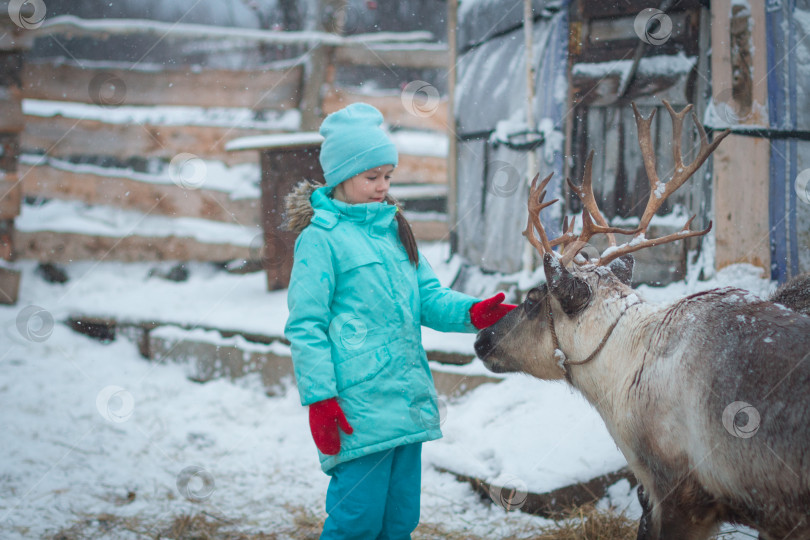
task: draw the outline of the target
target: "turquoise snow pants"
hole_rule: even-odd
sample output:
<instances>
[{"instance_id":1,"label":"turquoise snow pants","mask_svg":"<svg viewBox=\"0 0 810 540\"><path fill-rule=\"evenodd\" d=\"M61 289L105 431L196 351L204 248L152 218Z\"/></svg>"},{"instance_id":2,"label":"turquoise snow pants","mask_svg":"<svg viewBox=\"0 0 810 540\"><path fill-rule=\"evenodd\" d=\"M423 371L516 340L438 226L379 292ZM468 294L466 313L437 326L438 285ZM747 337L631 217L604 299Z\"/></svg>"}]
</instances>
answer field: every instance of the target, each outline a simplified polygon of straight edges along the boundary
<instances>
[{"instance_id":1,"label":"turquoise snow pants","mask_svg":"<svg viewBox=\"0 0 810 540\"><path fill-rule=\"evenodd\" d=\"M410 533L418 526L420 511L421 476L421 443L415 443L376 453L339 464L330 471L331 478L326 497L326 510L328 514L320 540L399 540L410 539Z\"/></svg>"}]
</instances>

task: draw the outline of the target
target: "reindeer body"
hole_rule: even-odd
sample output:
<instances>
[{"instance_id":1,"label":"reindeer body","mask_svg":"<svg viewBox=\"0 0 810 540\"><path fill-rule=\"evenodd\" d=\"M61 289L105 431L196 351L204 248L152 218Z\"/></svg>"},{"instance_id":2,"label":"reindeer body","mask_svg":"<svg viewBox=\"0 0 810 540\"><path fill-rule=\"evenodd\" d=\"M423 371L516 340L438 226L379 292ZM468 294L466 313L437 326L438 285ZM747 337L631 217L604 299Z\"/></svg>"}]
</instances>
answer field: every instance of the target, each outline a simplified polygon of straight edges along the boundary
<instances>
[{"instance_id":1,"label":"reindeer body","mask_svg":"<svg viewBox=\"0 0 810 540\"><path fill-rule=\"evenodd\" d=\"M529 217L524 236L542 255L547 285L530 290L522 304L492 326L479 332L474 348L489 370L524 372L542 379L565 379L593 404L640 482L639 495L644 511L637 536L641 540L707 540L724 521L755 527L765 540L810 539L810 317L800 313L810 306L810 277L805 276L780 289L774 297L797 311L734 288L718 289L695 294L663 309L643 302L630 287L633 264L632 251L707 233L710 229L690 231L691 217L681 231L660 238L648 239L645 232L664 200L692 176L729 132L718 133L711 144L694 111L692 117L700 138L700 147L692 163L684 164L681 146L683 122L691 106L677 112L664 100L672 121L673 172L666 183L658 177L651 135L653 114L644 118L633 104L650 196L637 229L612 228L598 209L591 181L593 152L586 159L581 186L567 183L583 204L581 233L566 218L560 238L548 239L539 213L556 201L544 202L549 177L531 184L528 205ZM578 253L597 234L606 234L611 246L594 261ZM634 235L631 241L617 246L614 235Z\"/></svg>"},{"instance_id":2,"label":"reindeer body","mask_svg":"<svg viewBox=\"0 0 810 540\"><path fill-rule=\"evenodd\" d=\"M592 291L588 304L572 317L547 292L534 293L547 296L539 315L525 306L479 334L475 350L493 371L522 371L548 379L567 377L598 411L649 497L649 508L642 522L638 538L687 540L708 538L722 522L737 522L760 530L765 538L810 538L810 368L810 318L737 289L718 289L692 295L664 309L642 302L630 288L600 270L583 276ZM739 401L752 405L760 419L738 414L741 431L736 435L733 413L724 426L724 412ZM560 348L573 365L559 368L551 341L545 306L551 309ZM614 321L618 321L597 357L584 365L574 365L596 348Z\"/></svg>"},{"instance_id":3,"label":"reindeer body","mask_svg":"<svg viewBox=\"0 0 810 540\"><path fill-rule=\"evenodd\" d=\"M797 276L785 283L771 296L770 300L774 302L780 303L794 310L806 315L810 315L810 273L806 273Z\"/></svg>"}]
</instances>

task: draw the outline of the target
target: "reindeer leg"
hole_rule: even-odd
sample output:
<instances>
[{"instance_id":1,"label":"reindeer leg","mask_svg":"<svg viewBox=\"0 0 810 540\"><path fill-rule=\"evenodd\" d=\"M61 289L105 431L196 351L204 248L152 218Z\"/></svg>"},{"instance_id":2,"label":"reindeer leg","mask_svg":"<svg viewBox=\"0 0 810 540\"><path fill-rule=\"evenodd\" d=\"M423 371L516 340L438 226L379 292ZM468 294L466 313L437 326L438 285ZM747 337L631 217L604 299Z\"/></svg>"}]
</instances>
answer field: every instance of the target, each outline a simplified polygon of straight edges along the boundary
<instances>
[{"instance_id":1,"label":"reindeer leg","mask_svg":"<svg viewBox=\"0 0 810 540\"><path fill-rule=\"evenodd\" d=\"M719 524L716 520L714 514L710 511L701 516L700 508L690 508L678 501L676 496L671 499L661 503L658 514L660 521L660 533L657 540L709 540L717 531Z\"/></svg>"},{"instance_id":2,"label":"reindeer leg","mask_svg":"<svg viewBox=\"0 0 810 540\"><path fill-rule=\"evenodd\" d=\"M652 516L651 514L652 510L650 505L649 498L642 484L639 484L637 491L638 499L642 509L642 514L639 523L637 536L637 540L653 540Z\"/></svg>"}]
</instances>

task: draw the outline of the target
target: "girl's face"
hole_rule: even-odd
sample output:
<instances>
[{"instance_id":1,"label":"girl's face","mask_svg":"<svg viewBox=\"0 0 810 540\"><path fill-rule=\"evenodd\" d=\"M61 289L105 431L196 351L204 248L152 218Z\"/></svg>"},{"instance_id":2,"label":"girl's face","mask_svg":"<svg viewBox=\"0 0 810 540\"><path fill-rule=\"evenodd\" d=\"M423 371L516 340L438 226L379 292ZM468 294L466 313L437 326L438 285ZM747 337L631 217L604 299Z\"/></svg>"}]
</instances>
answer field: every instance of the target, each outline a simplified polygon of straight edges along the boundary
<instances>
[{"instance_id":1,"label":"girl's face","mask_svg":"<svg viewBox=\"0 0 810 540\"><path fill-rule=\"evenodd\" d=\"M334 197L349 204L357 204L383 201L390 187L391 174L394 169L394 165L384 165L363 172L343 182L336 187L334 191Z\"/></svg>"}]
</instances>

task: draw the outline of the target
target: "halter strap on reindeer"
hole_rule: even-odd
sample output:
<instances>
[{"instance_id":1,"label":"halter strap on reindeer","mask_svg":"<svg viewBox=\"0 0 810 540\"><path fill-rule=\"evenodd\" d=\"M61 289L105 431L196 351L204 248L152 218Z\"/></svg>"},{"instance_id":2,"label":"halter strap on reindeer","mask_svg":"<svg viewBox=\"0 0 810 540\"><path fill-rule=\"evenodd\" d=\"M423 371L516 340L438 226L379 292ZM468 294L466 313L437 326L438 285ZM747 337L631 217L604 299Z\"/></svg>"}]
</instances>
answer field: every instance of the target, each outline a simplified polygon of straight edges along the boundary
<instances>
[{"instance_id":1,"label":"halter strap on reindeer","mask_svg":"<svg viewBox=\"0 0 810 540\"><path fill-rule=\"evenodd\" d=\"M650 195L638 227L634 229L611 227L598 208L592 185L592 164L594 153L590 152L585 164L582 183L578 186L567 178L567 184L583 203L581 232L574 234L575 218L563 221L563 234L550 241L540 219L540 212L559 200L544 202L547 186L553 174L549 175L538 184L539 174L532 180L528 202L528 222L523 234L541 255L547 269L554 268L554 272L546 272L549 288L587 286L584 282L573 280L565 268L568 264L606 266L619 258L642 249L687 238L705 235L711 230L712 222L703 230L693 231L689 228L696 215L691 216L680 231L658 238L647 238L646 233L653 217L667 198L685 183L701 166L728 134L730 129L718 134L711 143L690 104L677 113L666 100L663 101L672 119L674 170L670 179L663 181L658 177L651 133L651 126L655 111L645 118L633 102L632 105L637 126L639 143L650 187ZM593 353L582 360L576 361L568 359L559 346L550 304L547 298L545 308L560 367L568 374L566 366L586 364L597 356L620 320L615 321ZM681 148L683 121L690 111L700 137L700 146L697 156L689 165L684 164ZM581 249L597 234L606 234L610 245L595 261L579 255ZM616 244L616 234L632 236L631 240L620 245ZM559 246L561 250L556 254L553 249ZM578 296L572 292L569 297L573 299ZM575 311L578 306L568 306Z\"/></svg>"}]
</instances>

